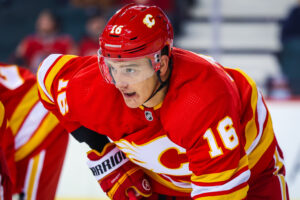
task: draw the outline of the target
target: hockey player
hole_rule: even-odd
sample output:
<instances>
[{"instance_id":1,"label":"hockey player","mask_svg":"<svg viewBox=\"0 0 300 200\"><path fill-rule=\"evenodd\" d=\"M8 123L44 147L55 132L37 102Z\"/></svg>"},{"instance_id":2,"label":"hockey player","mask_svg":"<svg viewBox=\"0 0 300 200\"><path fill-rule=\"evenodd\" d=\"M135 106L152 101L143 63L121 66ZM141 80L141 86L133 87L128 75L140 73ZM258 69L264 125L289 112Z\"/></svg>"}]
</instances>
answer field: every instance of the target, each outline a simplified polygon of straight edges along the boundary
<instances>
[{"instance_id":1,"label":"hockey player","mask_svg":"<svg viewBox=\"0 0 300 200\"><path fill-rule=\"evenodd\" d=\"M14 178L14 187L13 192L20 195L20 199L25 200L32 200L37 199L50 200L54 199L66 151L68 140L68 134L64 128L60 125L56 117L44 108L38 97L37 85L35 76L28 70L14 65L0 64L0 98L4 105L6 112L9 125L12 131L13 139L13 143L7 140L3 142L12 146L14 154L9 156L6 155L6 159L11 159L15 166L16 170Z\"/></svg>"},{"instance_id":2,"label":"hockey player","mask_svg":"<svg viewBox=\"0 0 300 200\"><path fill-rule=\"evenodd\" d=\"M242 199L253 200L264 199L281 200L289 198L285 178L285 170L281 151L275 138L270 115L263 98L254 81L239 69L226 69L208 57L173 47L173 31L169 19L158 7L134 5L130 4L119 10L109 21L100 38L100 47L97 58L55 54L49 56L42 62L38 74L38 80L40 96L46 108L55 113L77 140L87 142L94 150L88 153L89 165L94 175L105 192L111 199L128 199L128 191L135 190L137 198L161 199L238 200ZM112 143L106 143L103 135L108 136ZM125 153L126 157L119 152L118 148Z\"/></svg>"}]
</instances>

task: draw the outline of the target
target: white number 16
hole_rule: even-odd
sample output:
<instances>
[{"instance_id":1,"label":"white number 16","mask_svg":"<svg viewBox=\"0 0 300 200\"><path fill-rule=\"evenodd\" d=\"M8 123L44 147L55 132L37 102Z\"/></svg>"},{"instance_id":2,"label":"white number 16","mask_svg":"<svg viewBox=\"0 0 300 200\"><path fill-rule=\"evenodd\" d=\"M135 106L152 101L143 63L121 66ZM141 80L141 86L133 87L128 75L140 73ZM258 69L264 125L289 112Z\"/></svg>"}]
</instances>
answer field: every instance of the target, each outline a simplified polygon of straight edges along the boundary
<instances>
[{"instance_id":1,"label":"white number 16","mask_svg":"<svg viewBox=\"0 0 300 200\"><path fill-rule=\"evenodd\" d=\"M114 25L110 33L113 34L117 34L118 36L121 32L123 27L122 25Z\"/></svg>"},{"instance_id":2,"label":"white number 16","mask_svg":"<svg viewBox=\"0 0 300 200\"><path fill-rule=\"evenodd\" d=\"M67 87L68 81L69 80L65 80L61 79L59 81L58 89L57 91L59 92L57 96L57 100L60 111L62 115L66 115L64 114L68 113L69 109L66 96L66 91L62 91Z\"/></svg>"},{"instance_id":3,"label":"white number 16","mask_svg":"<svg viewBox=\"0 0 300 200\"><path fill-rule=\"evenodd\" d=\"M217 129L218 132L225 148L232 150L239 145L239 140L235 130L233 126L233 123L231 118L227 116L219 122ZM214 134L210 128L204 133L203 138L207 140L210 148L210 154L211 158L222 155L223 153L222 149L218 145Z\"/></svg>"}]
</instances>

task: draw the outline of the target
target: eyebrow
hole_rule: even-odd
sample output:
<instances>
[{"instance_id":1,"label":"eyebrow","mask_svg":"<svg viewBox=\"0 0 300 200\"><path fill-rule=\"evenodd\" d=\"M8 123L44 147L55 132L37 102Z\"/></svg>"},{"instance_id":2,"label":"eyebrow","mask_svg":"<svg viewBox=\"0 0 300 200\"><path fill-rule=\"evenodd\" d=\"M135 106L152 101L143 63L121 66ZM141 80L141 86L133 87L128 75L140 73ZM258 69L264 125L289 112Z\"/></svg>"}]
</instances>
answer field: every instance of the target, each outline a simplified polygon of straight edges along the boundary
<instances>
[{"instance_id":1,"label":"eyebrow","mask_svg":"<svg viewBox=\"0 0 300 200\"><path fill-rule=\"evenodd\" d=\"M131 64L122 64L121 63L120 68L129 67L138 67L139 65L133 63Z\"/></svg>"},{"instance_id":2,"label":"eyebrow","mask_svg":"<svg viewBox=\"0 0 300 200\"><path fill-rule=\"evenodd\" d=\"M115 62L117 63L112 62L108 62L109 65L113 67L115 63L116 65L117 66L121 68L128 67L138 67L142 64L138 63L129 63L131 62L127 63L124 63L120 62L122 63Z\"/></svg>"}]
</instances>

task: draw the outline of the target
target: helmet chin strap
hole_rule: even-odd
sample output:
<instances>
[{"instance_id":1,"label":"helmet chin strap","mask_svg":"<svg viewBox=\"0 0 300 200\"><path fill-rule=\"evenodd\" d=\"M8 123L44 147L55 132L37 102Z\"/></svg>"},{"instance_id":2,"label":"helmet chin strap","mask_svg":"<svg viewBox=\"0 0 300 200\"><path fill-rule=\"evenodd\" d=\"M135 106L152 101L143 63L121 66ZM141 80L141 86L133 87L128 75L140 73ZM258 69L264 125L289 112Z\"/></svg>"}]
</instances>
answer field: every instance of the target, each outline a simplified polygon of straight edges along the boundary
<instances>
[{"instance_id":1,"label":"helmet chin strap","mask_svg":"<svg viewBox=\"0 0 300 200\"><path fill-rule=\"evenodd\" d=\"M149 98L142 104L144 107L144 104L154 97L156 94L168 84L171 76L172 68L172 59L170 59L169 67L170 69L170 73L166 81L162 81L160 75L160 70L157 70L156 73L157 76L159 81L160 85L157 89L153 91Z\"/></svg>"}]
</instances>

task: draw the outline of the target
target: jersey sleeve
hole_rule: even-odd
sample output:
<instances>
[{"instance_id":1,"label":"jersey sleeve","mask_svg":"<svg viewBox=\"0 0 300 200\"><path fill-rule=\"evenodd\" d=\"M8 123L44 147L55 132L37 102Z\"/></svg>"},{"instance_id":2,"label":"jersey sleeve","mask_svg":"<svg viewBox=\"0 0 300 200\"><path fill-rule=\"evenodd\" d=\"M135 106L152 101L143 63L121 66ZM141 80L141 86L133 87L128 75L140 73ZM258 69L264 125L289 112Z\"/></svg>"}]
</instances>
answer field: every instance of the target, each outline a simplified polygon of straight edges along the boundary
<instances>
[{"instance_id":1,"label":"jersey sleeve","mask_svg":"<svg viewBox=\"0 0 300 200\"><path fill-rule=\"evenodd\" d=\"M203 127L197 127L192 131L188 137L193 137L191 134L195 135L193 140L188 145L187 153L189 158L189 165L190 169L193 173L191 179L193 191L192 190L191 196L195 199L204 200L212 199L216 200L229 199L243 199L246 197L248 189L248 180L250 177L250 171L248 168L248 159L243 149L243 141L241 138L242 134L240 133L238 109L234 103L234 100L229 95L224 94L204 107L197 117L191 120L191 123L203 124Z\"/></svg>"},{"instance_id":2,"label":"jersey sleeve","mask_svg":"<svg viewBox=\"0 0 300 200\"><path fill-rule=\"evenodd\" d=\"M82 61L78 56L70 55L52 54L45 59L40 65L37 75L38 89L40 98L45 108L52 112L59 120L66 129L71 132L80 127L80 124L77 122L72 120L72 113L69 107L68 103L67 94L66 96L69 81L74 75L82 65Z\"/></svg>"}]
</instances>

